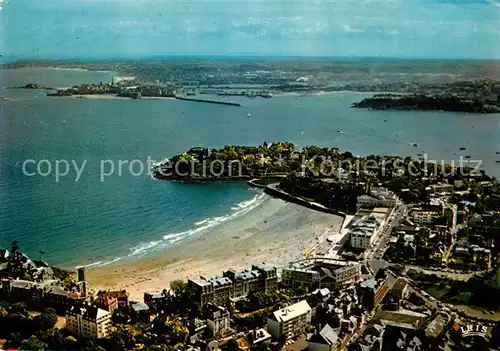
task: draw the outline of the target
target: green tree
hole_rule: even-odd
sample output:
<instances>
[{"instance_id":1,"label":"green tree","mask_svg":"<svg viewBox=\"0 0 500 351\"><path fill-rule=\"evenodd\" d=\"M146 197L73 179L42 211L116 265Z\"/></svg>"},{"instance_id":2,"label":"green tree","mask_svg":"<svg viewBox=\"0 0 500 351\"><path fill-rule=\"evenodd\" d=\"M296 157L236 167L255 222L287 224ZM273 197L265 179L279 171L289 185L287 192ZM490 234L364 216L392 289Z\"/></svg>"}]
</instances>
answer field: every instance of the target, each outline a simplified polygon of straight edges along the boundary
<instances>
[{"instance_id":1,"label":"green tree","mask_svg":"<svg viewBox=\"0 0 500 351\"><path fill-rule=\"evenodd\" d=\"M31 337L22 341L20 347L23 350L43 350L47 348L47 345L38 339L36 336L32 335Z\"/></svg>"},{"instance_id":2,"label":"green tree","mask_svg":"<svg viewBox=\"0 0 500 351\"><path fill-rule=\"evenodd\" d=\"M45 308L40 315L36 316L34 320L38 327L42 330L48 330L54 328L54 327L57 322L57 316L56 311L52 308Z\"/></svg>"},{"instance_id":3,"label":"green tree","mask_svg":"<svg viewBox=\"0 0 500 351\"><path fill-rule=\"evenodd\" d=\"M170 282L170 288L174 293L177 296L179 296L183 294L187 291L187 283L184 281L180 279L177 279Z\"/></svg>"}]
</instances>

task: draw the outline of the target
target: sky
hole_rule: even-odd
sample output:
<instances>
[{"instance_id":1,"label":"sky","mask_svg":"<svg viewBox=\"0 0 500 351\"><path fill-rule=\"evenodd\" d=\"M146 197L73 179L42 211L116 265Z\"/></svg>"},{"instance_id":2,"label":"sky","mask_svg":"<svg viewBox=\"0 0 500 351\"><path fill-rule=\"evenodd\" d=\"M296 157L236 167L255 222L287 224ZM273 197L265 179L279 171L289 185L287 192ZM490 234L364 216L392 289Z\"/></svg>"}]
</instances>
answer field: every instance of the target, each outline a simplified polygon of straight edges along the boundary
<instances>
[{"instance_id":1,"label":"sky","mask_svg":"<svg viewBox=\"0 0 500 351\"><path fill-rule=\"evenodd\" d=\"M150 0L0 0L0 53L5 57L32 58L115 58L122 57L145 58L153 56L184 55L242 55L249 56L272 55L359 57L452 58L500 58L500 0L332 0L328 1L310 0L295 1L243 0L154 1Z\"/></svg>"}]
</instances>

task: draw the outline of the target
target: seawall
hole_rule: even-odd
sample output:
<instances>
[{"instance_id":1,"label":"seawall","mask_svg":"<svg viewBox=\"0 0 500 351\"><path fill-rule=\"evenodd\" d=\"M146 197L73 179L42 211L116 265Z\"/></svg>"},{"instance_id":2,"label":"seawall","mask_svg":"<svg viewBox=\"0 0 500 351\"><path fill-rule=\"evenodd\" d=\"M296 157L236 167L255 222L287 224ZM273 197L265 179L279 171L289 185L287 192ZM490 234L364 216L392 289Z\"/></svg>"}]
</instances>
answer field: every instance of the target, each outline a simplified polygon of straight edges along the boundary
<instances>
[{"instance_id":1,"label":"seawall","mask_svg":"<svg viewBox=\"0 0 500 351\"><path fill-rule=\"evenodd\" d=\"M277 188L278 183L274 181L271 183L269 183L270 179L260 179L256 178L251 180L247 183L252 186L264 189L264 192L269 195L293 203L315 210L343 217L345 219L346 215L345 213L334 209L328 208L320 204L314 203L298 197L292 195L281 190Z\"/></svg>"}]
</instances>

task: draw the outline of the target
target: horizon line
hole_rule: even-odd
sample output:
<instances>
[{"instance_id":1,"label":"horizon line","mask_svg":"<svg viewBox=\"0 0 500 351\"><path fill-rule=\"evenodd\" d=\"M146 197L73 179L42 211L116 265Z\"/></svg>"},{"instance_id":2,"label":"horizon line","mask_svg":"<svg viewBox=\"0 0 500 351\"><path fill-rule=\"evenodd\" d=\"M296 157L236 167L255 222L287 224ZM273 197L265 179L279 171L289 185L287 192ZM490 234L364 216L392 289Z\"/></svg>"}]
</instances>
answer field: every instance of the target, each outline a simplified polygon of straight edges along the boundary
<instances>
[{"instance_id":1,"label":"horizon line","mask_svg":"<svg viewBox=\"0 0 500 351\"><path fill-rule=\"evenodd\" d=\"M108 60L112 61L121 60L141 61L142 60L156 60L178 58L200 58L255 59L326 59L349 60L395 60L407 61L411 60L420 61L434 61L438 60L443 61L500 61L500 57L460 57L416 56L412 57L406 56L364 56L316 55L312 55L292 53L288 54L284 53L274 54L240 54L202 53L198 54L192 53L173 53L169 54L131 55L113 55L91 56L55 56L51 55L43 56L15 55L0 55L0 65L15 63L21 63L24 61L83 61L87 60L91 61Z\"/></svg>"}]
</instances>

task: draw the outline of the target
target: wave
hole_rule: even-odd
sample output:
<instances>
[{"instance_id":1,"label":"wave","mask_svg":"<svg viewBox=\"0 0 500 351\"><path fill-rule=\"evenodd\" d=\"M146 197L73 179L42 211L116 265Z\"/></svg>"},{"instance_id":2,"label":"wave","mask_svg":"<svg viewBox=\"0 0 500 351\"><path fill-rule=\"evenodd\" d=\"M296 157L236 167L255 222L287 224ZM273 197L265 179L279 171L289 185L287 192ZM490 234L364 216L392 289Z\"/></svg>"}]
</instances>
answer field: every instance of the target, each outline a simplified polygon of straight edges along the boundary
<instances>
[{"instance_id":1,"label":"wave","mask_svg":"<svg viewBox=\"0 0 500 351\"><path fill-rule=\"evenodd\" d=\"M146 252L150 249L156 246L162 242L161 240L157 241L152 241L148 243L144 243L130 249L131 251L131 253L127 256L133 256L138 255L142 253Z\"/></svg>"},{"instance_id":2,"label":"wave","mask_svg":"<svg viewBox=\"0 0 500 351\"><path fill-rule=\"evenodd\" d=\"M185 231L166 234L159 240L141 243L140 244L129 249L129 254L124 258L138 257L142 257L152 252L162 250L171 246L176 243L194 236L200 236L206 233L220 225L237 217L245 214L251 211L263 203L267 196L265 193L260 193L253 196L251 199L242 201L234 205L229 213L225 215L208 218L202 220L194 223L194 228ZM122 259L121 256L109 261L98 261L79 267L102 267L116 262Z\"/></svg>"},{"instance_id":3,"label":"wave","mask_svg":"<svg viewBox=\"0 0 500 351\"><path fill-rule=\"evenodd\" d=\"M225 215L208 218L202 220L194 223L194 227L186 231L170 233L163 235L162 239L157 241L152 241L148 243L142 243L130 249L130 254L127 256L142 256L153 251L156 251L164 249L176 243L194 236L200 236L212 230L218 226L237 217L245 214L251 211L260 205L268 196L264 193L260 193L253 196L251 199L242 201L234 205L229 213Z\"/></svg>"},{"instance_id":4,"label":"wave","mask_svg":"<svg viewBox=\"0 0 500 351\"><path fill-rule=\"evenodd\" d=\"M99 261L84 265L81 265L74 268L76 269L81 268L98 267L102 267L111 264L120 260L121 260L121 257L119 257L109 261Z\"/></svg>"}]
</instances>

